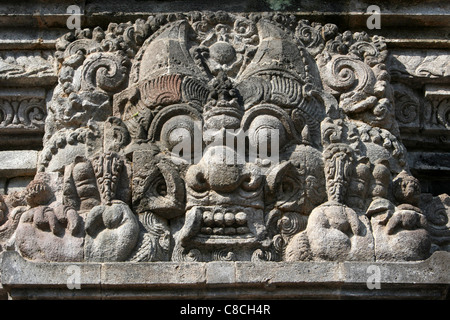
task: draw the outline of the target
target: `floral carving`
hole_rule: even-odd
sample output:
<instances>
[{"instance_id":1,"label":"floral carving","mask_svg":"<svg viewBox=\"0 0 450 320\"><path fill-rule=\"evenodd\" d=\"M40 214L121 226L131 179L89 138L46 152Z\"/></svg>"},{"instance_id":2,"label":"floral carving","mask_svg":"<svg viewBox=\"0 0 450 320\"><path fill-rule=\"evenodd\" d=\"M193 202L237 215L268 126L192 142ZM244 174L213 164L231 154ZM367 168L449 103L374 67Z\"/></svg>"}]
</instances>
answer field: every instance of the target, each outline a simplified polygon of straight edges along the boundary
<instances>
[{"instance_id":1,"label":"floral carving","mask_svg":"<svg viewBox=\"0 0 450 320\"><path fill-rule=\"evenodd\" d=\"M31 99L19 100L0 100L0 130L18 130L22 129L37 131L43 131L44 127L44 123L47 113L44 100L37 98L29 98Z\"/></svg>"}]
</instances>

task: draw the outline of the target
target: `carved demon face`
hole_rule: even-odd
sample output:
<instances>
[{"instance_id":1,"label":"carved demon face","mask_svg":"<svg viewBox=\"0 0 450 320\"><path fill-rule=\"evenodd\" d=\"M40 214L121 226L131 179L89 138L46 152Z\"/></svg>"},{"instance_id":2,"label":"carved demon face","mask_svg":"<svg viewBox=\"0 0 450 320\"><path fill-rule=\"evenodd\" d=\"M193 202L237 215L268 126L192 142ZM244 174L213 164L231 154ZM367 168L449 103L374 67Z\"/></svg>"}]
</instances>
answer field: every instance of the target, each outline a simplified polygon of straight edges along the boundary
<instances>
[{"instance_id":1,"label":"carved demon face","mask_svg":"<svg viewBox=\"0 0 450 320\"><path fill-rule=\"evenodd\" d=\"M293 15L273 14L242 15L218 12L151 16L147 21L110 26L106 32L94 29L91 36L78 39L61 38L61 75L51 105L44 149L41 154L40 170L66 172L63 202L89 217L108 218L111 206L120 217L131 216L123 220L125 230L139 230L135 242L122 247L121 258L134 261L175 260L280 260L290 257L314 257L310 247L319 246L325 250L335 250L320 232L316 239L305 234L306 230L320 229L323 213L350 212L357 219L365 214L373 198L384 198L372 206L378 215L384 206L390 209L391 175L402 171L406 165L404 148L398 139L388 76L384 63L386 49L382 39L362 33L337 33L336 26L309 23ZM395 195L400 203L418 195L412 180L404 178ZM93 237L93 257L102 256L103 244ZM113 239L119 226L101 229ZM311 213L316 209L317 220L311 222ZM342 216L342 224L347 226L346 215Z\"/></svg>"},{"instance_id":2,"label":"carved demon face","mask_svg":"<svg viewBox=\"0 0 450 320\"><path fill-rule=\"evenodd\" d=\"M238 244L242 242L250 244L262 239L264 229L263 177L258 166L249 163L241 164L226 164L227 152L232 155L236 152L228 147L218 146L209 149L200 162L190 167L186 174L187 198L187 215L198 214L198 233L193 237L192 241L199 244L212 245L229 245L234 242Z\"/></svg>"}]
</instances>

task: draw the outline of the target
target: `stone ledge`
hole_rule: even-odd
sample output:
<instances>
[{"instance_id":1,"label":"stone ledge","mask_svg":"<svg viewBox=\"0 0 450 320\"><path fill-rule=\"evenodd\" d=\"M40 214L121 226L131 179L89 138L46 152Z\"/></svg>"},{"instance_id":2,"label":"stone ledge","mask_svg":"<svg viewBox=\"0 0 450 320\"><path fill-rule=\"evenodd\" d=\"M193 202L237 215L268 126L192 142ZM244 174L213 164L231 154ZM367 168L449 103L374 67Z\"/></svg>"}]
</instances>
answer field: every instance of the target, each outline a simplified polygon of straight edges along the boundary
<instances>
[{"instance_id":1,"label":"stone ledge","mask_svg":"<svg viewBox=\"0 0 450 320\"><path fill-rule=\"evenodd\" d=\"M260 263L242 262L177 263L173 262L131 263L38 263L25 260L16 252L3 252L1 268L3 287L11 299L218 299L261 299L314 298L337 299L347 298L378 299L448 299L448 292L450 285L450 275L448 268L450 261L450 252L435 252L428 260L417 262L307 262L300 263L278 262L264 262ZM67 283L72 273L70 266L80 267L81 289L68 289ZM380 272L380 289L369 289L367 283L372 272L368 272L369 265L377 267Z\"/></svg>"},{"instance_id":2,"label":"stone ledge","mask_svg":"<svg viewBox=\"0 0 450 320\"><path fill-rule=\"evenodd\" d=\"M382 16L382 28L371 30L367 28L367 19L370 15L365 11L374 3L368 0L354 1L344 0L338 5L332 2L302 1L284 1L232 0L225 2L217 0L211 1L134 1L131 5L122 1L76 0L43 0L30 2L21 0L17 1L5 0L0 7L0 45L3 50L44 49L54 49L56 39L70 31L67 27L67 20L71 15L66 11L69 5L79 5L81 15L80 20L82 28L93 28L99 25L106 29L110 22L123 22L134 21L140 18L145 19L152 14L209 10L214 11L221 10L229 12L260 12L281 11L300 15L305 19L317 22L338 24L342 30L347 29L364 30L369 33L384 36L389 48L450 48L450 42L448 38L450 7L447 3L438 4L431 2L413 3L403 0L379 3ZM56 83L54 77L48 77L44 82L52 85ZM17 85L22 85L26 79L16 80ZM411 30L414 30L414 37L411 37Z\"/></svg>"},{"instance_id":3,"label":"stone ledge","mask_svg":"<svg viewBox=\"0 0 450 320\"><path fill-rule=\"evenodd\" d=\"M0 177L7 178L19 176L32 176L36 173L37 167L38 155L38 151L30 150L23 150L19 151L0 151Z\"/></svg>"}]
</instances>

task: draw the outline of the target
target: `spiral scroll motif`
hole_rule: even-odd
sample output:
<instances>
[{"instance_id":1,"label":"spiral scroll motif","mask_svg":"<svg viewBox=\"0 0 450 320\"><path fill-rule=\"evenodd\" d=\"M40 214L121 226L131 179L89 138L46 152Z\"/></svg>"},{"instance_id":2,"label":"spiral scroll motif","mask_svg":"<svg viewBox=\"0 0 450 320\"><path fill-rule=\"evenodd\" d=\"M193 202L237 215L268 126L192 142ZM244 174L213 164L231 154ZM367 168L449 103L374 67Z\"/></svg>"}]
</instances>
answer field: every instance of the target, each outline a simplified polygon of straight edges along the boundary
<instances>
[{"instance_id":1,"label":"spiral scroll motif","mask_svg":"<svg viewBox=\"0 0 450 320\"><path fill-rule=\"evenodd\" d=\"M364 246L364 259L374 257L371 244L376 240L368 223L363 236L365 207L385 190L377 191L376 173L369 170L378 158L388 161L390 173L406 168L406 152L398 136L394 114L401 123L421 122L422 100L410 101L407 94L399 99L397 90L391 83L383 40L362 32L338 32L336 25L307 22L297 14L265 13L190 12L153 15L146 20L110 24L107 31L80 31L58 44L59 80L50 105L40 171L62 172L75 156L82 155L92 163L93 173L89 173L97 192L95 200L101 204L107 216L117 212L131 212L139 218L136 244L129 248L128 261L261 261L355 260L353 256L340 254L350 241L356 253ZM45 112L35 100L22 104L17 101L0 106L0 124L44 125ZM434 103L443 99L439 90L439 100L431 103L434 129L442 130L450 121L448 102ZM106 252L117 243L97 248ZM324 227L321 221L328 221L337 228ZM323 255L317 248L337 253ZM436 211L436 221L445 216ZM398 104L394 112L393 96ZM383 187L389 193L388 181Z\"/></svg>"},{"instance_id":2,"label":"spiral scroll motif","mask_svg":"<svg viewBox=\"0 0 450 320\"><path fill-rule=\"evenodd\" d=\"M0 100L0 127L36 129L43 129L45 119L47 115L44 99L34 98L16 101Z\"/></svg>"},{"instance_id":3,"label":"spiral scroll motif","mask_svg":"<svg viewBox=\"0 0 450 320\"><path fill-rule=\"evenodd\" d=\"M326 70L324 79L326 85L334 91L334 93L342 93L351 91L362 92L371 92L375 82L375 78L371 69L367 65L360 61L350 58L347 56L337 55L331 59L331 60L326 66Z\"/></svg>"},{"instance_id":4,"label":"spiral scroll motif","mask_svg":"<svg viewBox=\"0 0 450 320\"><path fill-rule=\"evenodd\" d=\"M450 128L450 99L445 99L441 101L440 101L438 106L437 109L437 116L438 122L448 128Z\"/></svg>"},{"instance_id":5,"label":"spiral scroll motif","mask_svg":"<svg viewBox=\"0 0 450 320\"><path fill-rule=\"evenodd\" d=\"M409 99L405 98L406 99L397 100L396 109L396 119L400 122L406 124L408 124L416 120L418 116L419 109L419 105L413 101Z\"/></svg>"},{"instance_id":6,"label":"spiral scroll motif","mask_svg":"<svg viewBox=\"0 0 450 320\"><path fill-rule=\"evenodd\" d=\"M95 90L97 87L108 92L114 92L119 90L126 84L128 77L128 59L119 55L117 55L106 53L97 53L92 55L85 61L82 72L82 89L87 90Z\"/></svg>"},{"instance_id":7,"label":"spiral scroll motif","mask_svg":"<svg viewBox=\"0 0 450 320\"><path fill-rule=\"evenodd\" d=\"M294 212L289 212L284 215L279 221L278 226L281 231L281 233L285 236L289 237L294 235L301 231L305 230L306 228L307 221L307 217Z\"/></svg>"}]
</instances>

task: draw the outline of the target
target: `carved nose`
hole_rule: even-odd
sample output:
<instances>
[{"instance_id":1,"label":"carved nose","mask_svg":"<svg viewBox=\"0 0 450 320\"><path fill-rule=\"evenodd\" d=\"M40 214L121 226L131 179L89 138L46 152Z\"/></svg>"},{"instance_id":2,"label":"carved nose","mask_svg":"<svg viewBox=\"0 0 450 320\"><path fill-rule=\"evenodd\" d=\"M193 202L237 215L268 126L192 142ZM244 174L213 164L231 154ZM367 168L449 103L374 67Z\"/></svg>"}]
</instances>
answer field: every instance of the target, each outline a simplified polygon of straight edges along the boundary
<instances>
[{"instance_id":1,"label":"carved nose","mask_svg":"<svg viewBox=\"0 0 450 320\"><path fill-rule=\"evenodd\" d=\"M219 192L232 192L240 185L245 177L242 174L242 165L236 164L236 154L234 150L223 146L217 146L207 150L199 164L191 166L186 175L186 180L189 186L194 190L198 192L203 192L209 189Z\"/></svg>"},{"instance_id":2,"label":"carved nose","mask_svg":"<svg viewBox=\"0 0 450 320\"><path fill-rule=\"evenodd\" d=\"M216 191L221 192L230 192L236 189L240 183L240 171L238 166L235 165L217 164L209 168L208 176L208 180L211 188Z\"/></svg>"}]
</instances>

